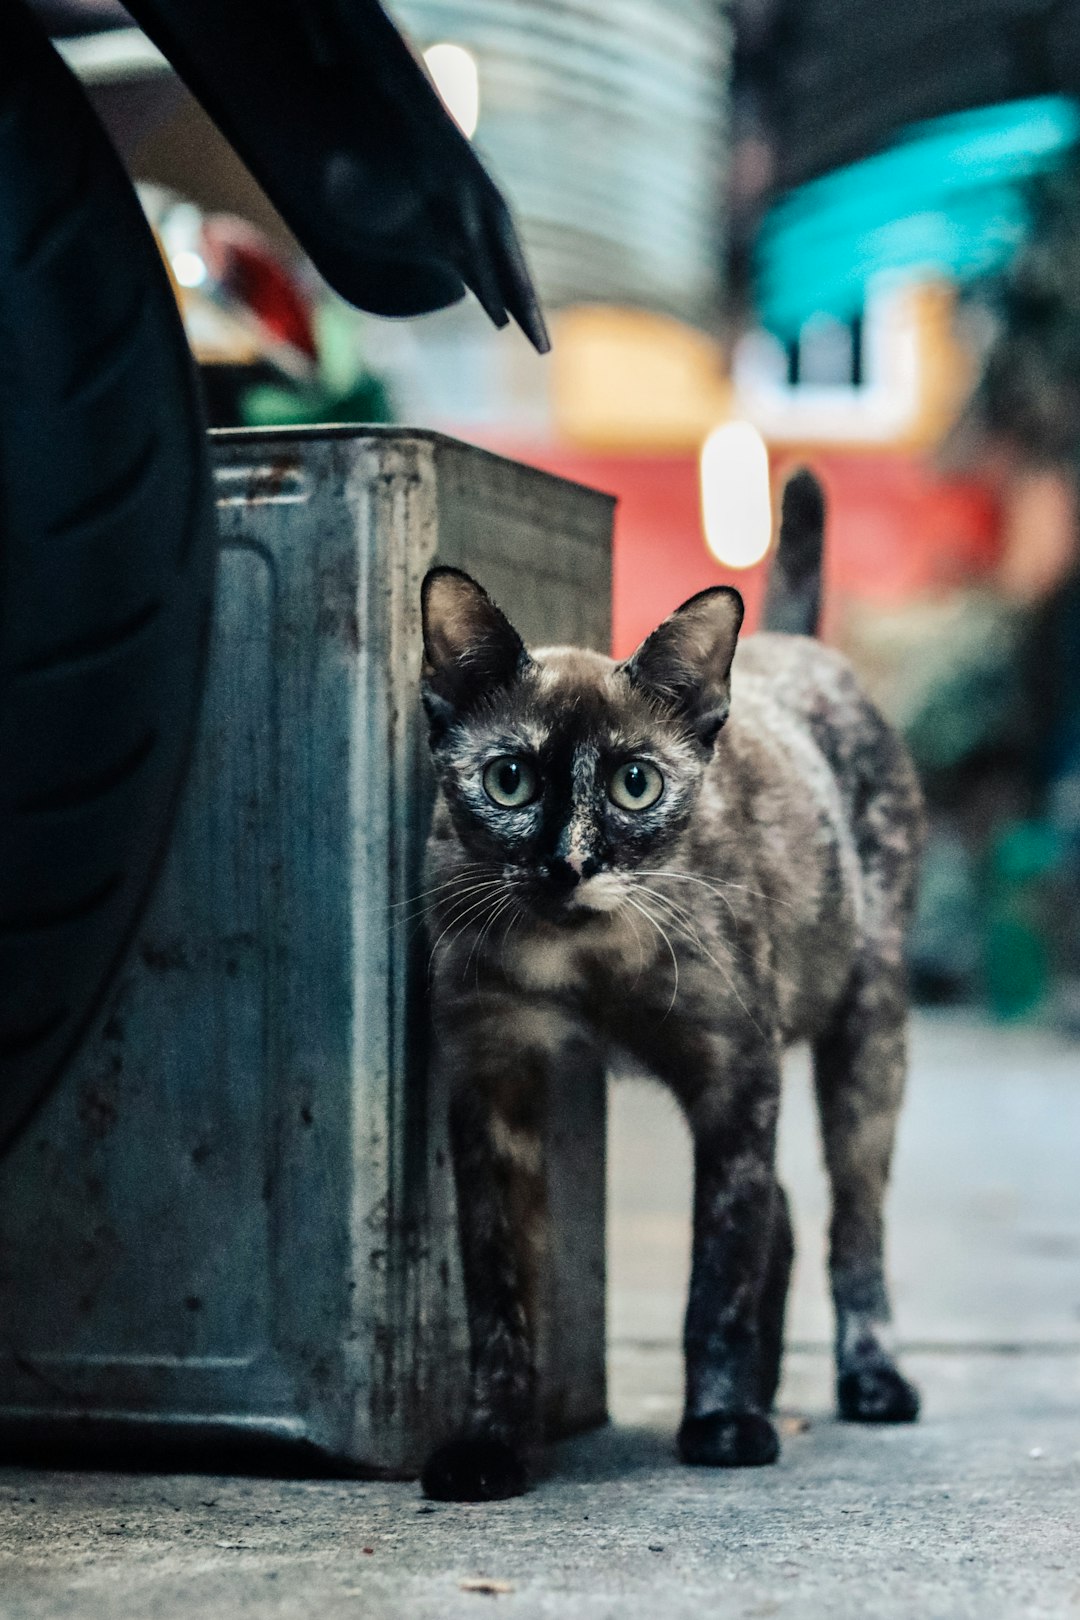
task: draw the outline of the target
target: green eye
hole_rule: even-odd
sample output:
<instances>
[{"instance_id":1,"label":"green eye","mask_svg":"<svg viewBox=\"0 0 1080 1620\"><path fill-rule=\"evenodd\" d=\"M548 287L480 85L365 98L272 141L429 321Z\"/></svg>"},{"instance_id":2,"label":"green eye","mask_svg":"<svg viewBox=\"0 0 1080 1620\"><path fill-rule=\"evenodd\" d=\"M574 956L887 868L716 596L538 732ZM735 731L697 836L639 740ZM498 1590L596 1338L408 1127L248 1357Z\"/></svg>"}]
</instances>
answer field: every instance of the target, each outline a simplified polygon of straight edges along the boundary
<instances>
[{"instance_id":1,"label":"green eye","mask_svg":"<svg viewBox=\"0 0 1080 1620\"><path fill-rule=\"evenodd\" d=\"M536 771L526 759L513 756L503 756L490 761L484 769L482 781L485 791L493 803L503 808L520 808L530 803L537 796L538 784Z\"/></svg>"},{"instance_id":2,"label":"green eye","mask_svg":"<svg viewBox=\"0 0 1080 1620\"><path fill-rule=\"evenodd\" d=\"M643 760L632 760L618 767L609 781L609 795L613 803L623 810L633 811L649 808L659 800L664 788L664 778L655 765Z\"/></svg>"}]
</instances>

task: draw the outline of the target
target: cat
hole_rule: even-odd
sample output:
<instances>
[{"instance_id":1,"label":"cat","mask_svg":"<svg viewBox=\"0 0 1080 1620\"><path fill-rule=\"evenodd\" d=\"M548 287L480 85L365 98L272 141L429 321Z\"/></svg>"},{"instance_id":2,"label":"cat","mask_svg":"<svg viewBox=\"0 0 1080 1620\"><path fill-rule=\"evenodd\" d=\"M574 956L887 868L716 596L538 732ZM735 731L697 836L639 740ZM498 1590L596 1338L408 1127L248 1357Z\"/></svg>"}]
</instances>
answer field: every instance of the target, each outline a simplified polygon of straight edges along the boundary
<instances>
[{"instance_id":1,"label":"cat","mask_svg":"<svg viewBox=\"0 0 1080 1620\"><path fill-rule=\"evenodd\" d=\"M864 694L846 658L815 641L825 504L819 483L803 469L786 486L766 622L784 625L737 642L744 608L737 590L721 585L691 596L623 662L580 648L529 651L479 584L455 568L434 567L423 582L423 694L438 792L428 857L435 1059L446 1076L472 1359L469 1411L463 1432L431 1454L421 1476L427 1495L443 1500L492 1500L526 1490L537 1427L531 1334L536 1267L532 1222L543 1201L540 1137L546 1073L552 1065L607 1065L614 1051L628 1052L674 1092L692 1129L695 1171L692 1268L685 1328L685 1406L676 1448L688 1465L768 1465L779 1453L770 1411L779 1380L785 1303L793 1252L789 1211L774 1165L783 1048L809 1039L832 1197L829 1266L835 1318L839 1416L864 1423L913 1421L920 1402L889 1351L882 1208L905 1073L905 944L924 828L921 794L905 747Z\"/></svg>"}]
</instances>

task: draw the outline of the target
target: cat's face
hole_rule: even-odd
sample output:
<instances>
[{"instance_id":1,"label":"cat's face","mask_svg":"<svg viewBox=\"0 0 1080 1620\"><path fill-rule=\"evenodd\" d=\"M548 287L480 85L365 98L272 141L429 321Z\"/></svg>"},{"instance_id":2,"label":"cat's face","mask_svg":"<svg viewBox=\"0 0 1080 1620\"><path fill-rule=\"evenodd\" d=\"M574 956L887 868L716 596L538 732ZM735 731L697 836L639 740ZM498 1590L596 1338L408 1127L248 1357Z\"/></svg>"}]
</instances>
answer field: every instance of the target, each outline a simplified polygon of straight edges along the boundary
<instances>
[{"instance_id":1,"label":"cat's face","mask_svg":"<svg viewBox=\"0 0 1080 1620\"><path fill-rule=\"evenodd\" d=\"M423 685L434 763L465 858L501 872L523 905L548 920L571 924L619 907L637 870L656 866L688 826L716 735L727 716L730 665L742 616L739 594L724 588L700 594L676 612L622 665L587 650L555 649L530 656L510 624L476 583L456 570L437 569L427 576L424 588L425 663Z\"/></svg>"}]
</instances>

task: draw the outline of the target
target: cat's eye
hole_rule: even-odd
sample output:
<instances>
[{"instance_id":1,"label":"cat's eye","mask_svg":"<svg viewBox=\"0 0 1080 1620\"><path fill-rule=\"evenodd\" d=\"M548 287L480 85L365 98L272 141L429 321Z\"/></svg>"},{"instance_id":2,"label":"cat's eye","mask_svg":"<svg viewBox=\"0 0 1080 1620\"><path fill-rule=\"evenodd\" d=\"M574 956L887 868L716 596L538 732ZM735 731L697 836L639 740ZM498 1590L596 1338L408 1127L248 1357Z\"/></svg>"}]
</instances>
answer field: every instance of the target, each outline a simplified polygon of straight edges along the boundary
<instances>
[{"instance_id":1,"label":"cat's eye","mask_svg":"<svg viewBox=\"0 0 1080 1620\"><path fill-rule=\"evenodd\" d=\"M490 761L485 767L482 780L485 792L492 801L501 808L513 809L522 807L532 802L538 792L538 778L534 767L525 759L514 756L503 756Z\"/></svg>"},{"instance_id":2,"label":"cat's eye","mask_svg":"<svg viewBox=\"0 0 1080 1620\"><path fill-rule=\"evenodd\" d=\"M645 760L632 760L618 767L609 780L609 795L614 804L622 809L631 811L649 808L659 800L664 788L664 777L656 766Z\"/></svg>"}]
</instances>

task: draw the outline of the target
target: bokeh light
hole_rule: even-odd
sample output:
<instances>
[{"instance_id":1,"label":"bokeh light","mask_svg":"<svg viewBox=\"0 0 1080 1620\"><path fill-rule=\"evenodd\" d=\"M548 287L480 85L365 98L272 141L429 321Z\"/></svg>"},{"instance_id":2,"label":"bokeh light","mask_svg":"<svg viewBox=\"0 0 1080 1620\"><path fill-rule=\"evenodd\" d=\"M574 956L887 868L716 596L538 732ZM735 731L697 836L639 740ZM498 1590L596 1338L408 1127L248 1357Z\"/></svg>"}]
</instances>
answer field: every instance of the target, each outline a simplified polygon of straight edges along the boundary
<instances>
[{"instance_id":1,"label":"bokeh light","mask_svg":"<svg viewBox=\"0 0 1080 1620\"><path fill-rule=\"evenodd\" d=\"M467 137L473 137L479 120L479 74L476 60L468 50L456 44L445 42L432 45L424 53L424 60L440 95L449 112Z\"/></svg>"},{"instance_id":2,"label":"bokeh light","mask_svg":"<svg viewBox=\"0 0 1080 1620\"><path fill-rule=\"evenodd\" d=\"M708 436L701 450L700 469L702 516L707 547L720 563L731 568L750 568L761 561L770 546L772 523L768 452L760 432L749 422L731 421L716 428Z\"/></svg>"}]
</instances>

